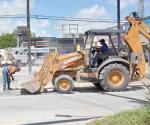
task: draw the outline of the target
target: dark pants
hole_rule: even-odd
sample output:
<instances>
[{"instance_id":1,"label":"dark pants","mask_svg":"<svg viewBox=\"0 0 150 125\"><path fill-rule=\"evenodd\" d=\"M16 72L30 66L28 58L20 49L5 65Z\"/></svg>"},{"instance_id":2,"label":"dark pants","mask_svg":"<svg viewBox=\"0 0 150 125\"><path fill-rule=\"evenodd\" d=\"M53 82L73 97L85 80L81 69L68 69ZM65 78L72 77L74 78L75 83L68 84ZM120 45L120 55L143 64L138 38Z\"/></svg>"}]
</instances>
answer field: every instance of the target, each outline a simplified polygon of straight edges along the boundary
<instances>
[{"instance_id":1,"label":"dark pants","mask_svg":"<svg viewBox=\"0 0 150 125\"><path fill-rule=\"evenodd\" d=\"M3 73L3 88L5 91L7 87L8 91L10 89L10 85L11 81L9 74L8 74L4 72Z\"/></svg>"},{"instance_id":2,"label":"dark pants","mask_svg":"<svg viewBox=\"0 0 150 125\"><path fill-rule=\"evenodd\" d=\"M98 54L94 57L93 62L93 64L96 69L108 56L107 54Z\"/></svg>"},{"instance_id":3,"label":"dark pants","mask_svg":"<svg viewBox=\"0 0 150 125\"><path fill-rule=\"evenodd\" d=\"M3 89L6 90L6 85L8 90L9 88L10 90L10 81L8 79L7 81L3 81Z\"/></svg>"}]
</instances>

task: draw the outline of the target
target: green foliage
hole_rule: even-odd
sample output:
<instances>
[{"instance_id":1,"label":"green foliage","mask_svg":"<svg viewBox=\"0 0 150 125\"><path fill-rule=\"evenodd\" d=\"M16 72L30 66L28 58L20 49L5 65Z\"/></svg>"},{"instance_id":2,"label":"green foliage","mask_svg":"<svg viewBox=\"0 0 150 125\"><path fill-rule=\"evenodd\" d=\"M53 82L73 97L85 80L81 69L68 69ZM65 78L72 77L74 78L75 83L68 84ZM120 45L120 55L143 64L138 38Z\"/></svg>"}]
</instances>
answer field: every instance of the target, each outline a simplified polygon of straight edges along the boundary
<instances>
[{"instance_id":1,"label":"green foliage","mask_svg":"<svg viewBox=\"0 0 150 125\"><path fill-rule=\"evenodd\" d=\"M150 111L149 107L145 107L147 108L143 108L135 110L134 110L123 112L120 113L112 116L105 117L104 119L99 120L95 120L92 122L87 124L90 125L150 125Z\"/></svg>"},{"instance_id":2,"label":"green foliage","mask_svg":"<svg viewBox=\"0 0 150 125\"><path fill-rule=\"evenodd\" d=\"M9 33L5 33L6 34L2 34L0 37L0 49L7 48L16 47L17 46L17 42L16 37L14 34Z\"/></svg>"}]
</instances>

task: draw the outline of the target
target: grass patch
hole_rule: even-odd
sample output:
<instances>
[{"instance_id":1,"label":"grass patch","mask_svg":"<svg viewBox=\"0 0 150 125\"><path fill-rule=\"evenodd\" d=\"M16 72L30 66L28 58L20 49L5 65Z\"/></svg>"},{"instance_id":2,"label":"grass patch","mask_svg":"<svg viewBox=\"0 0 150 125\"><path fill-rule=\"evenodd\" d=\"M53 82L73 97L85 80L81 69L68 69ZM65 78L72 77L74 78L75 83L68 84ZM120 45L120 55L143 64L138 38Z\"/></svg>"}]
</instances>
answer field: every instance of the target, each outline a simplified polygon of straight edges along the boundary
<instances>
[{"instance_id":1,"label":"grass patch","mask_svg":"<svg viewBox=\"0 0 150 125\"><path fill-rule=\"evenodd\" d=\"M115 115L105 117L105 118L98 120L99 119L92 121L93 122L86 124L89 125L150 125L150 107L145 107L147 108L143 108L129 111L121 112Z\"/></svg>"}]
</instances>

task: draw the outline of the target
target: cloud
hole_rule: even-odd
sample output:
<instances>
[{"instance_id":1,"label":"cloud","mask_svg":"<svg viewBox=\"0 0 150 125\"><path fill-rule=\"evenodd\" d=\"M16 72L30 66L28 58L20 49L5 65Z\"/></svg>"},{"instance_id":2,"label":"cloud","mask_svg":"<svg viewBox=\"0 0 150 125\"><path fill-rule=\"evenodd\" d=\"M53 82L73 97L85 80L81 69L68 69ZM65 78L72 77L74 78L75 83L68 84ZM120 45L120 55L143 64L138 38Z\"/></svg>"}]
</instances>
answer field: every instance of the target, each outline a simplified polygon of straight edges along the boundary
<instances>
[{"instance_id":1,"label":"cloud","mask_svg":"<svg viewBox=\"0 0 150 125\"><path fill-rule=\"evenodd\" d=\"M22 14L26 14L26 0L0 0L0 6L1 12L0 10L0 15L15 15ZM36 0L30 0L30 6L31 10L32 8L36 2Z\"/></svg>"},{"instance_id":2,"label":"cloud","mask_svg":"<svg viewBox=\"0 0 150 125\"><path fill-rule=\"evenodd\" d=\"M37 36L50 36L50 35L46 30L49 26L50 28L50 24L48 20L43 20L31 19L31 25L30 23L31 28L31 32L35 33ZM21 26L25 26L26 24L26 20L22 20L24 19L16 21L16 25Z\"/></svg>"},{"instance_id":3,"label":"cloud","mask_svg":"<svg viewBox=\"0 0 150 125\"><path fill-rule=\"evenodd\" d=\"M0 7L1 9L0 14L3 15L8 15L21 14L25 14L25 8L26 6L25 1L13 0L1 0L0 3Z\"/></svg>"},{"instance_id":4,"label":"cloud","mask_svg":"<svg viewBox=\"0 0 150 125\"><path fill-rule=\"evenodd\" d=\"M48 36L46 37L50 36L50 35L47 29L50 27L50 22L47 20L40 20L32 19L31 22L31 26L32 32L33 32L38 36L46 36L44 37Z\"/></svg>"},{"instance_id":5,"label":"cloud","mask_svg":"<svg viewBox=\"0 0 150 125\"><path fill-rule=\"evenodd\" d=\"M80 18L96 19L104 19L111 20L110 16L109 15L104 6L101 6L97 4L96 4L94 5L93 5L87 8L84 8L78 11L73 17ZM61 22L60 26L61 28L62 24L65 24L66 26L67 32L69 28L69 25L67 24L78 24L79 31L80 33L84 33L86 31L90 29L103 29L116 25L112 23L100 22L86 22L78 21L74 22L72 21L68 22L67 20L67 22L63 21L64 22ZM58 29L58 26L57 27Z\"/></svg>"},{"instance_id":6,"label":"cloud","mask_svg":"<svg viewBox=\"0 0 150 125\"><path fill-rule=\"evenodd\" d=\"M0 15L22 15L26 14L26 0L0 0L0 6L1 12L0 10ZM13 32L14 29L18 26L26 26L26 19L18 19L6 18L8 19L4 18L1 18L0 23L0 34L2 33ZM50 26L50 22L46 20L39 20L31 19L31 32L33 32L37 34L39 36L49 36L49 34L45 29L49 27ZM32 9L37 0L30 0L30 8Z\"/></svg>"},{"instance_id":7,"label":"cloud","mask_svg":"<svg viewBox=\"0 0 150 125\"><path fill-rule=\"evenodd\" d=\"M93 18L91 19L96 18L94 19L99 18L104 18L102 17L107 18L109 17L108 14L103 6L98 6L100 5L96 4L88 8L84 8L79 11L76 15L76 17L89 18Z\"/></svg>"}]
</instances>

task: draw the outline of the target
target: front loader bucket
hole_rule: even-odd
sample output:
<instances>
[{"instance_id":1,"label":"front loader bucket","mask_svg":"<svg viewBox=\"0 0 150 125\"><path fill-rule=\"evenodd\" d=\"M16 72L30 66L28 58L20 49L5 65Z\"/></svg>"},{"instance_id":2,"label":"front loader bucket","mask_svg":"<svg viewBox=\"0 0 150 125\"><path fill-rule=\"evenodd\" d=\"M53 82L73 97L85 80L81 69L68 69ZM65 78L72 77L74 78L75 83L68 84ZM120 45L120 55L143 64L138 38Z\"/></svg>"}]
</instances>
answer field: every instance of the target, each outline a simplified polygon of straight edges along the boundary
<instances>
[{"instance_id":1,"label":"front loader bucket","mask_svg":"<svg viewBox=\"0 0 150 125\"><path fill-rule=\"evenodd\" d=\"M30 92L31 93L35 93L39 91L40 91L41 84L39 84L41 83L36 80L34 79L36 78L29 76L31 77L27 78L28 80L21 83L21 87L26 90Z\"/></svg>"},{"instance_id":2,"label":"front loader bucket","mask_svg":"<svg viewBox=\"0 0 150 125\"><path fill-rule=\"evenodd\" d=\"M62 70L64 68L68 69L66 68L69 67L69 69L71 65L71 67L75 67L72 65L82 65L77 63L77 62L83 58L83 55L79 53L75 53L77 52L69 54L62 56L58 56L58 54L57 53L49 54L45 59L39 71L34 73L34 76L29 76L31 77L27 78L27 81L26 81L21 84L22 88L23 88L31 93L42 92L44 91L44 87L50 82L48 81L52 81L55 78L54 75L57 71L61 71L61 73L63 73Z\"/></svg>"}]
</instances>

